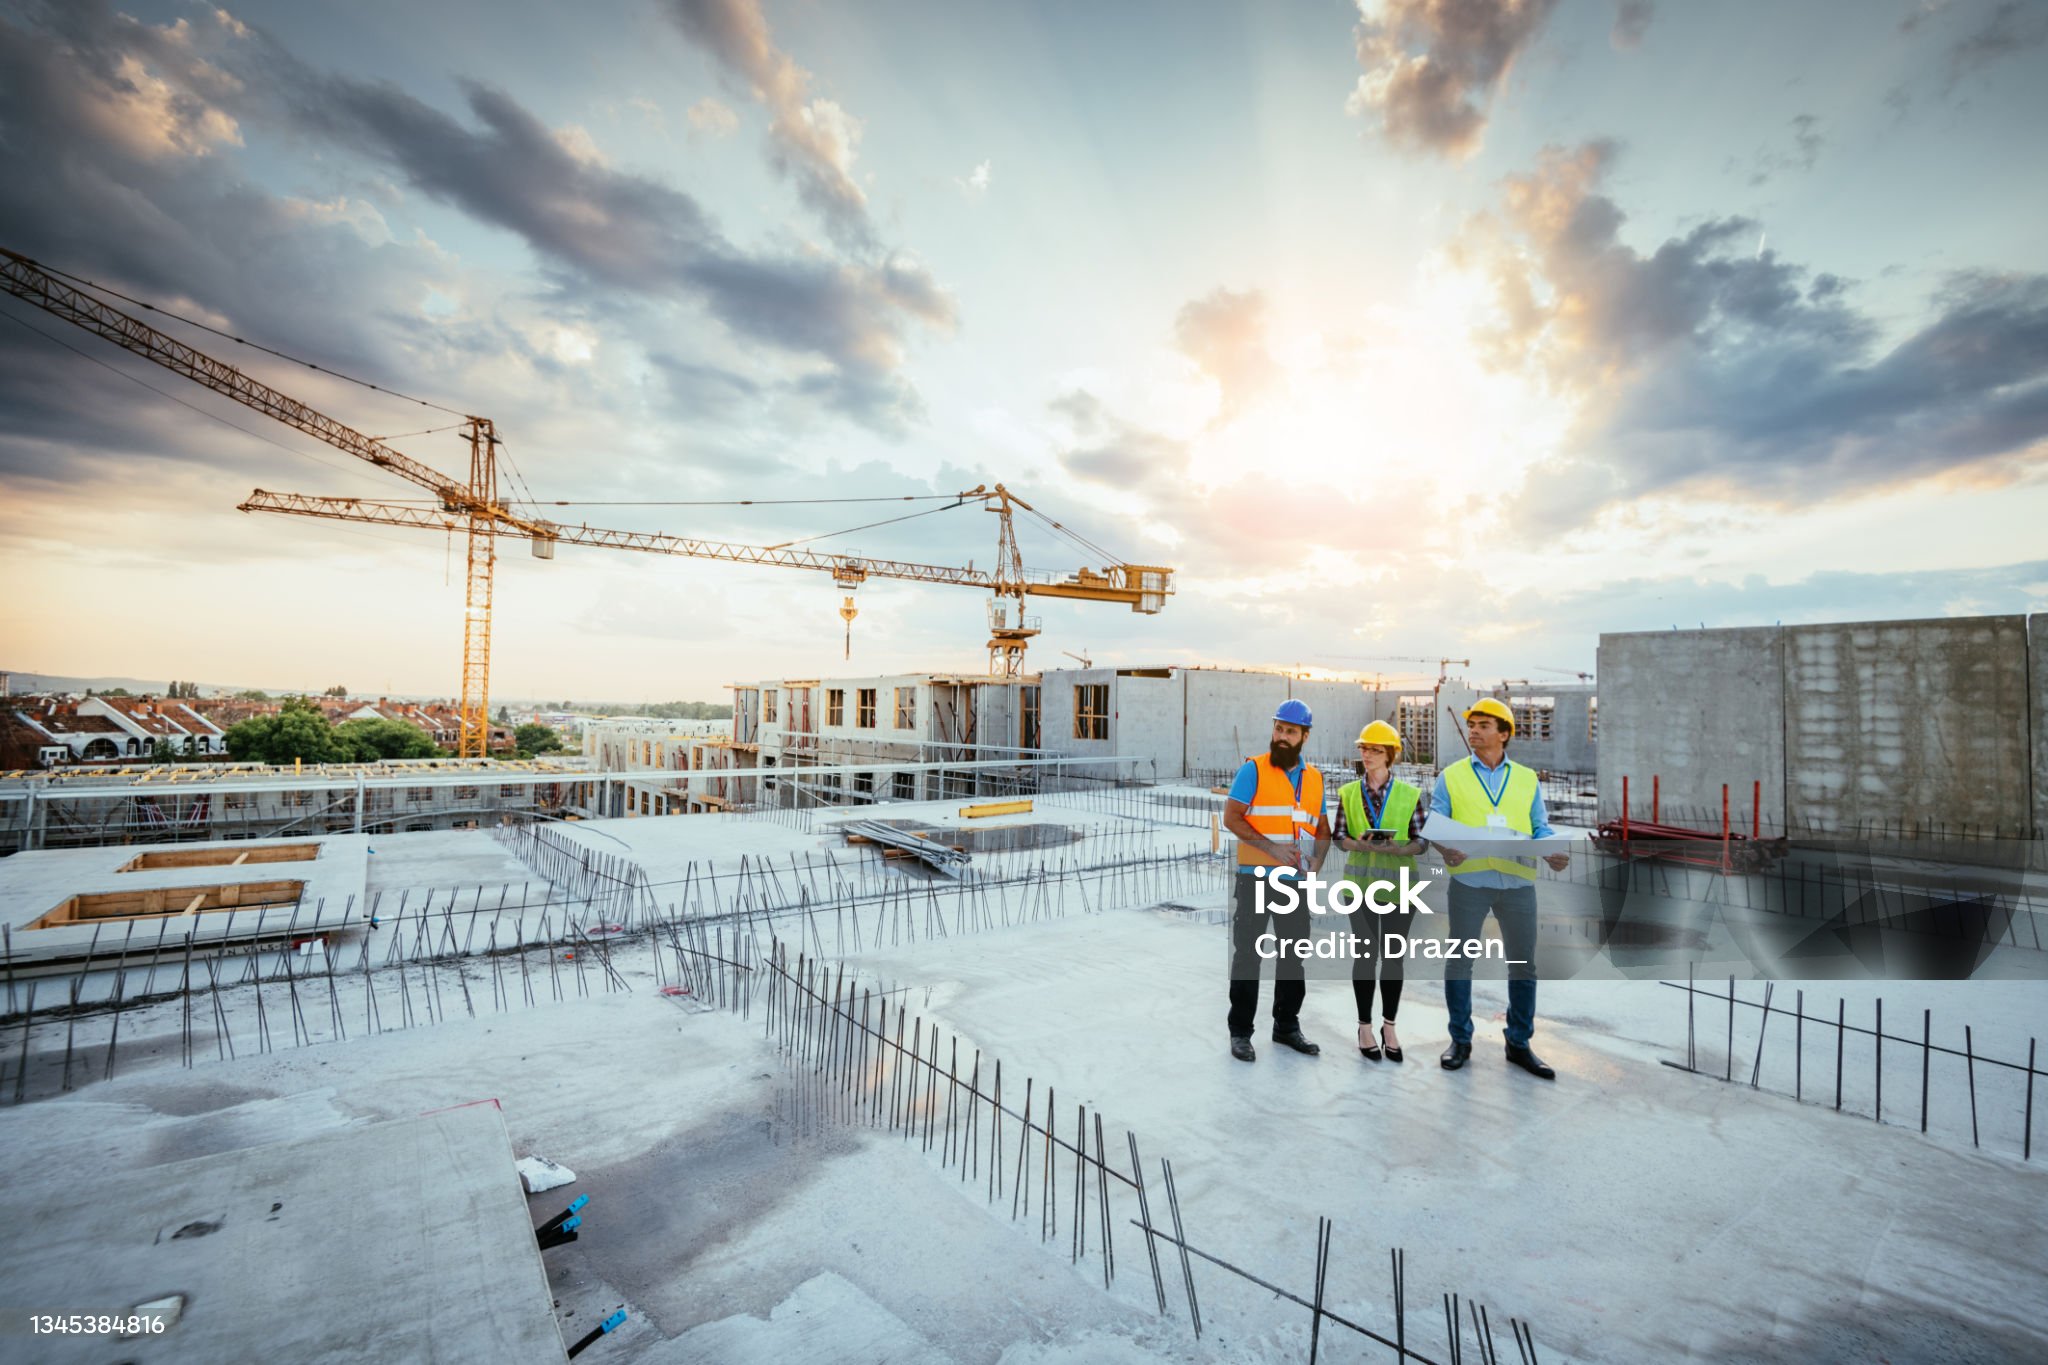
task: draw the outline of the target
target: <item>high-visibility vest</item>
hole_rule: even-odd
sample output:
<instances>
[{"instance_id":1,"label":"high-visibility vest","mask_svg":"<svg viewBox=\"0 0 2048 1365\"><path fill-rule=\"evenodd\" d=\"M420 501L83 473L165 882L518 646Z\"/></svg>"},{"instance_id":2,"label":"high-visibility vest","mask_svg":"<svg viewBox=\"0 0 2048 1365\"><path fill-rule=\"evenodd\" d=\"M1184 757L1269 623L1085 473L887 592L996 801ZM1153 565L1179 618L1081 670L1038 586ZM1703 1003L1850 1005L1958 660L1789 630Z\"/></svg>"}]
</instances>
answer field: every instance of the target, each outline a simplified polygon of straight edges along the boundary
<instances>
[{"instance_id":1,"label":"high-visibility vest","mask_svg":"<svg viewBox=\"0 0 2048 1365\"><path fill-rule=\"evenodd\" d=\"M1508 827L1526 835L1534 835L1529 816L1539 789L1535 770L1504 759L1507 772L1498 803L1490 797L1474 768L1474 760L1468 757L1447 767L1438 779L1445 784L1453 821L1484 828L1495 814L1505 817ZM1537 878L1535 858L1469 857L1450 872L1453 877L1491 870L1532 881Z\"/></svg>"},{"instance_id":2,"label":"high-visibility vest","mask_svg":"<svg viewBox=\"0 0 2048 1365\"><path fill-rule=\"evenodd\" d=\"M1293 843L1311 852L1316 825L1323 808L1324 786L1321 771L1312 765L1304 765L1301 791L1298 798L1287 772L1275 767L1268 754L1252 755L1247 761L1256 765L1258 786L1244 814L1248 822L1262 837L1282 844ZM1293 866L1292 861L1281 863L1241 839L1237 844L1237 857L1240 867L1273 866Z\"/></svg>"},{"instance_id":3,"label":"high-visibility vest","mask_svg":"<svg viewBox=\"0 0 2048 1365\"><path fill-rule=\"evenodd\" d=\"M1420 800L1420 790L1410 784L1390 778L1377 826L1368 822L1362 781L1351 781L1340 787L1339 800L1345 822L1345 836L1356 839L1374 828L1397 833L1401 842L1406 842L1413 814ZM1413 868L1413 855L1380 852L1352 851L1347 854L1346 872L1352 874Z\"/></svg>"}]
</instances>

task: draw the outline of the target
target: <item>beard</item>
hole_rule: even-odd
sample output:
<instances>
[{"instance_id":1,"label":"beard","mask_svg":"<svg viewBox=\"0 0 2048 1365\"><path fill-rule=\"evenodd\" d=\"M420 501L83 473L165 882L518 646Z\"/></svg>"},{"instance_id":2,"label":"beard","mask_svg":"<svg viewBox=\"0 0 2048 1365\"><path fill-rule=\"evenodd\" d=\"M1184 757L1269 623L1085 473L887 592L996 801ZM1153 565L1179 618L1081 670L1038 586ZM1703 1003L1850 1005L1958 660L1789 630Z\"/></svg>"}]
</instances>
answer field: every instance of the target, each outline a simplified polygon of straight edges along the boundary
<instances>
[{"instance_id":1,"label":"beard","mask_svg":"<svg viewBox=\"0 0 2048 1365\"><path fill-rule=\"evenodd\" d=\"M1301 756L1301 744L1287 744L1279 740L1272 740L1269 745L1269 757L1274 766L1284 771L1292 768Z\"/></svg>"}]
</instances>

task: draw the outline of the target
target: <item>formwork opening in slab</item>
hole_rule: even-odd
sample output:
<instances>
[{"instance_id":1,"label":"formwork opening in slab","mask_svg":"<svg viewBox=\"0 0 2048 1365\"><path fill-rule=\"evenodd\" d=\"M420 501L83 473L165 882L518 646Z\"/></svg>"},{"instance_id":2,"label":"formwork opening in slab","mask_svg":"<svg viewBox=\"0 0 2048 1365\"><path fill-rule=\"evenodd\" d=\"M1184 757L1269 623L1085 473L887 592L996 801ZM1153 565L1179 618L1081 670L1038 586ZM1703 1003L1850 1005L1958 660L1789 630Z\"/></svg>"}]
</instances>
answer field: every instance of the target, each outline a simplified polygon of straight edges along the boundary
<instances>
[{"instance_id":1,"label":"formwork opening in slab","mask_svg":"<svg viewBox=\"0 0 2048 1365\"><path fill-rule=\"evenodd\" d=\"M301 898L305 882L294 880L216 885L158 888L128 892L75 894L25 927L35 929L90 924L291 905Z\"/></svg>"},{"instance_id":2,"label":"formwork opening in slab","mask_svg":"<svg viewBox=\"0 0 2048 1365\"><path fill-rule=\"evenodd\" d=\"M118 872L129 872L209 866L236 866L282 862L312 861L318 856L319 846L313 842L239 849L227 848L175 849L140 854L119 868Z\"/></svg>"}]
</instances>

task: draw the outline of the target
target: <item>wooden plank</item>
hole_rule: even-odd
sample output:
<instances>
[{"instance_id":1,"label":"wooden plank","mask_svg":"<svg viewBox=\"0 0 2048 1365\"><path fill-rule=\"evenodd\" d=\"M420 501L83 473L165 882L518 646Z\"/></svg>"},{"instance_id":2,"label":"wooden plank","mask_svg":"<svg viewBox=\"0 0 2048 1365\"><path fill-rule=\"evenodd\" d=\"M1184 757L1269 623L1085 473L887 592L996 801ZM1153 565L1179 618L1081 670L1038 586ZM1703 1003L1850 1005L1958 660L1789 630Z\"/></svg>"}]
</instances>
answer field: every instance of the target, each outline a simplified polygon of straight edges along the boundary
<instances>
[{"instance_id":1,"label":"wooden plank","mask_svg":"<svg viewBox=\"0 0 2048 1365\"><path fill-rule=\"evenodd\" d=\"M195 913L206 898L207 892L203 891L193 897L181 913L181 917L191 916Z\"/></svg>"},{"instance_id":2,"label":"wooden plank","mask_svg":"<svg viewBox=\"0 0 2048 1365\"><path fill-rule=\"evenodd\" d=\"M964 818L975 818L1033 812L1033 802L1030 798L1011 801L979 804L960 807L957 814Z\"/></svg>"}]
</instances>

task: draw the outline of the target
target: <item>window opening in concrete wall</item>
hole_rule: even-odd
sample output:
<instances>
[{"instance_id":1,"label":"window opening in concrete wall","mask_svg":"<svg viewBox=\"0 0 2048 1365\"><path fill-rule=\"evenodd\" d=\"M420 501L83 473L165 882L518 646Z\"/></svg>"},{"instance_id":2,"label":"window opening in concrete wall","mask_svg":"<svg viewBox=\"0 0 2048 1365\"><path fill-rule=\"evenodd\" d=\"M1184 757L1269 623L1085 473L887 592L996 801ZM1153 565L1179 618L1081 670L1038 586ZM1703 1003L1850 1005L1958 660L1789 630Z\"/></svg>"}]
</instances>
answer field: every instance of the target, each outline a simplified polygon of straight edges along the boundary
<instances>
[{"instance_id":1,"label":"window opening in concrete wall","mask_svg":"<svg viewBox=\"0 0 2048 1365\"><path fill-rule=\"evenodd\" d=\"M894 691L894 728L901 730L913 730L916 726L916 689L912 687L896 687Z\"/></svg>"},{"instance_id":2,"label":"window opening in concrete wall","mask_svg":"<svg viewBox=\"0 0 2048 1365\"><path fill-rule=\"evenodd\" d=\"M825 724L829 727L844 727L844 689L828 689L826 700L826 717Z\"/></svg>"},{"instance_id":3,"label":"window opening in concrete wall","mask_svg":"<svg viewBox=\"0 0 2048 1365\"><path fill-rule=\"evenodd\" d=\"M296 844L237 849L178 849L140 854L116 870L123 873L171 868L307 861L314 860L318 854L318 845L311 843Z\"/></svg>"},{"instance_id":4,"label":"window opening in concrete wall","mask_svg":"<svg viewBox=\"0 0 2048 1365\"><path fill-rule=\"evenodd\" d=\"M852 775L853 779L853 790L858 793L872 794L874 787L874 774L866 772L860 772Z\"/></svg>"},{"instance_id":5,"label":"window opening in concrete wall","mask_svg":"<svg viewBox=\"0 0 2048 1365\"><path fill-rule=\"evenodd\" d=\"M763 694L762 715L763 723L776 723L778 718L778 693L776 689L766 689Z\"/></svg>"},{"instance_id":6,"label":"window opening in concrete wall","mask_svg":"<svg viewBox=\"0 0 2048 1365\"><path fill-rule=\"evenodd\" d=\"M1598 719L1598 700L1596 696L1588 700L1588 713L1587 736L1588 742L1597 741Z\"/></svg>"},{"instance_id":7,"label":"window opening in concrete wall","mask_svg":"<svg viewBox=\"0 0 2048 1365\"><path fill-rule=\"evenodd\" d=\"M1027 685L1022 688L1022 700L1019 743L1024 749L1036 749L1040 747L1041 718L1041 686Z\"/></svg>"},{"instance_id":8,"label":"window opening in concrete wall","mask_svg":"<svg viewBox=\"0 0 2048 1365\"><path fill-rule=\"evenodd\" d=\"M896 800L916 800L916 778L914 774L900 772L892 775L892 794Z\"/></svg>"},{"instance_id":9,"label":"window opening in concrete wall","mask_svg":"<svg viewBox=\"0 0 2048 1365\"><path fill-rule=\"evenodd\" d=\"M1075 709L1074 738L1087 740L1104 740L1108 739L1108 684L1082 684L1075 686Z\"/></svg>"},{"instance_id":10,"label":"window opening in concrete wall","mask_svg":"<svg viewBox=\"0 0 2048 1365\"><path fill-rule=\"evenodd\" d=\"M290 905L300 900L304 881L265 882L158 888L133 891L73 895L26 927L34 929L215 912Z\"/></svg>"},{"instance_id":11,"label":"window opening in concrete wall","mask_svg":"<svg viewBox=\"0 0 2048 1365\"><path fill-rule=\"evenodd\" d=\"M876 729L877 717L877 688L862 688L857 691L857 705L856 728Z\"/></svg>"}]
</instances>

